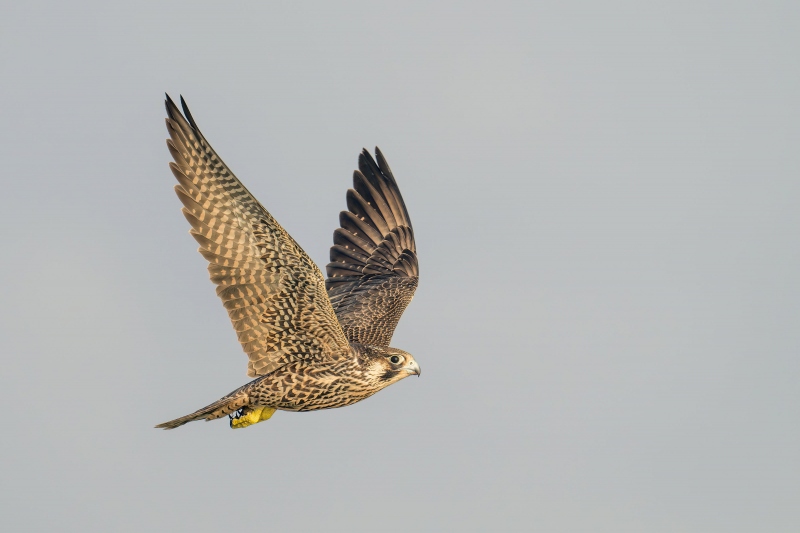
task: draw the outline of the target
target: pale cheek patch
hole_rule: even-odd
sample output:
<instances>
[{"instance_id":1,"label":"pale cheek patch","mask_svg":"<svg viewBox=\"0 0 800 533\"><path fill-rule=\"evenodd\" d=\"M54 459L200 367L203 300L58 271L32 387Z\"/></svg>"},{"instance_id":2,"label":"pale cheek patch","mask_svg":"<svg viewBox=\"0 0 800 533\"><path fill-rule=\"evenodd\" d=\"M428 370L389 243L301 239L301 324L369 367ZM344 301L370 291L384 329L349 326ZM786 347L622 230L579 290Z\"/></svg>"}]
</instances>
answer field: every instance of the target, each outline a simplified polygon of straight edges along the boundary
<instances>
[{"instance_id":1,"label":"pale cheek patch","mask_svg":"<svg viewBox=\"0 0 800 533\"><path fill-rule=\"evenodd\" d=\"M385 374L388 369L382 365L378 363L372 363L364 374L371 380L377 380L381 378Z\"/></svg>"}]
</instances>

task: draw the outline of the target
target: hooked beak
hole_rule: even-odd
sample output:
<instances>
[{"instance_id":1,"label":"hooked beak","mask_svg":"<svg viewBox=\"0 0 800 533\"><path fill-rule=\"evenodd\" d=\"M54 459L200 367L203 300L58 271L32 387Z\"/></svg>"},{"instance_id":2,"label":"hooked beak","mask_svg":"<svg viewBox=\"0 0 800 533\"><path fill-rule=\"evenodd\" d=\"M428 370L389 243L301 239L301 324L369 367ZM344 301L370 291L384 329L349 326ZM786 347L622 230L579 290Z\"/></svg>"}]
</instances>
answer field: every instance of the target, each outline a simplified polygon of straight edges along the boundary
<instances>
[{"instance_id":1,"label":"hooked beak","mask_svg":"<svg viewBox=\"0 0 800 533\"><path fill-rule=\"evenodd\" d=\"M420 377L421 371L421 370L418 364L414 361L411 361L404 369L410 374L415 374Z\"/></svg>"}]
</instances>

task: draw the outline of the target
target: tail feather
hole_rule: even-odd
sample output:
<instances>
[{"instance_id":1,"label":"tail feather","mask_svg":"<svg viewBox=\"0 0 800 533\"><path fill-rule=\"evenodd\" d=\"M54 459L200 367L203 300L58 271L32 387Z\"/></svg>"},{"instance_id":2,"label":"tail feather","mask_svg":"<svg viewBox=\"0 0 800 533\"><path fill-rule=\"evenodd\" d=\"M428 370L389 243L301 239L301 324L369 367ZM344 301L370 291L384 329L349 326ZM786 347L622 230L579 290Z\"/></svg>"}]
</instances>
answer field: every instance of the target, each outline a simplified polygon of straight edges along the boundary
<instances>
[{"instance_id":1,"label":"tail feather","mask_svg":"<svg viewBox=\"0 0 800 533\"><path fill-rule=\"evenodd\" d=\"M226 396L215 402L192 413L184 416L155 426L155 428L172 429L179 427L189 422L203 419L208 421L224 417L249 404L249 397L244 393L233 396Z\"/></svg>"}]
</instances>

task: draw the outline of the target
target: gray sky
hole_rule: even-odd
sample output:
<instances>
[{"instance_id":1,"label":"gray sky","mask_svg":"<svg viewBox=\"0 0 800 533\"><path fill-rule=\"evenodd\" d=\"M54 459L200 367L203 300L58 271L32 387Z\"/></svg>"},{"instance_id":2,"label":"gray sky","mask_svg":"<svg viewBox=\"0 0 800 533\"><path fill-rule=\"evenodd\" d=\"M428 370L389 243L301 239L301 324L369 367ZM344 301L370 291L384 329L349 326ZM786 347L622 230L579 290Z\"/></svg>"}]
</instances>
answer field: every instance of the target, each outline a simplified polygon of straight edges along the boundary
<instances>
[{"instance_id":1,"label":"gray sky","mask_svg":"<svg viewBox=\"0 0 800 533\"><path fill-rule=\"evenodd\" d=\"M800 209L800 61L800 5L796 2L438 2L262 2L233 6L218 2L5 2L0 10L0 145L2 149L0 390L7 417L0 439L0 529L11 531L287 531L794 532L800 530ZM204 134L241 179L316 261L323 266L361 147L381 146L393 167L415 225L422 282L392 341L415 355L424 372L352 407L317 413L278 413L267 423L234 433L225 422L195 423L168 433L151 426L199 408L244 383L246 362L179 209L165 143L163 92L185 96Z\"/></svg>"}]
</instances>

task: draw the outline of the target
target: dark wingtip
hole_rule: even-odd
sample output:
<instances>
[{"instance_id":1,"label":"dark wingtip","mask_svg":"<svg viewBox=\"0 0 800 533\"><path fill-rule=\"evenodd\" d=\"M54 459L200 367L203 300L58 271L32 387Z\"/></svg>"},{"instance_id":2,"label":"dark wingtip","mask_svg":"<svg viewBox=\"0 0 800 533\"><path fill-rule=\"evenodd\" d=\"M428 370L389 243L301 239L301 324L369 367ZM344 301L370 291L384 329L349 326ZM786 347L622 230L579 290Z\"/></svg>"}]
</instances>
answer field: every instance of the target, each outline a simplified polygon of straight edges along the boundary
<instances>
[{"instance_id":1,"label":"dark wingtip","mask_svg":"<svg viewBox=\"0 0 800 533\"><path fill-rule=\"evenodd\" d=\"M175 112L177 111L177 107L174 102L171 98L168 93L165 92L165 107L168 115L171 119L175 120Z\"/></svg>"},{"instance_id":2,"label":"dark wingtip","mask_svg":"<svg viewBox=\"0 0 800 533\"><path fill-rule=\"evenodd\" d=\"M374 166L377 167L377 166L373 157L367 148L363 148L361 153L359 156L359 166L362 172L366 174L365 170Z\"/></svg>"},{"instance_id":3,"label":"dark wingtip","mask_svg":"<svg viewBox=\"0 0 800 533\"><path fill-rule=\"evenodd\" d=\"M194 129L198 129L196 124L183 96L181 94L180 98L181 106L183 110L185 116L188 121Z\"/></svg>"},{"instance_id":4,"label":"dark wingtip","mask_svg":"<svg viewBox=\"0 0 800 533\"><path fill-rule=\"evenodd\" d=\"M381 170L390 180L397 188L397 185L392 172L385 157L380 148L376 146L375 149L376 158L378 165Z\"/></svg>"},{"instance_id":5,"label":"dark wingtip","mask_svg":"<svg viewBox=\"0 0 800 533\"><path fill-rule=\"evenodd\" d=\"M386 160L382 152L378 146L375 146L375 158L381 170L386 170L387 167L388 169L388 165L386 165Z\"/></svg>"}]
</instances>

